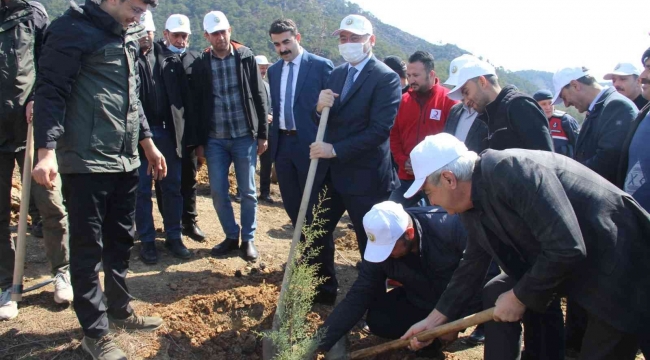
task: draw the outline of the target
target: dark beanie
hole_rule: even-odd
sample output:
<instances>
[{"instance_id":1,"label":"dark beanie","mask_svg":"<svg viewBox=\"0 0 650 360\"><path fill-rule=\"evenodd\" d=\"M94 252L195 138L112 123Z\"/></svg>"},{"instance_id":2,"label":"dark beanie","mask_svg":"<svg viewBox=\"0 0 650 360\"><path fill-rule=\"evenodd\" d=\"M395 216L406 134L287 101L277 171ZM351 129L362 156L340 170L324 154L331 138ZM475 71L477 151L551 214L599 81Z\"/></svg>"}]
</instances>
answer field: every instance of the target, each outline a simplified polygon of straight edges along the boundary
<instances>
[{"instance_id":1,"label":"dark beanie","mask_svg":"<svg viewBox=\"0 0 650 360\"><path fill-rule=\"evenodd\" d=\"M553 99L553 94L548 90L539 90L533 94L533 97L536 101L551 100Z\"/></svg>"},{"instance_id":2,"label":"dark beanie","mask_svg":"<svg viewBox=\"0 0 650 360\"><path fill-rule=\"evenodd\" d=\"M406 73L405 75L406 67L406 63L396 56L389 56L384 59L384 63L396 73L398 74L400 78L406 78Z\"/></svg>"},{"instance_id":3,"label":"dark beanie","mask_svg":"<svg viewBox=\"0 0 650 360\"><path fill-rule=\"evenodd\" d=\"M650 48L648 48L643 54L642 58L642 62L643 66L645 66L645 62L650 58Z\"/></svg>"}]
</instances>

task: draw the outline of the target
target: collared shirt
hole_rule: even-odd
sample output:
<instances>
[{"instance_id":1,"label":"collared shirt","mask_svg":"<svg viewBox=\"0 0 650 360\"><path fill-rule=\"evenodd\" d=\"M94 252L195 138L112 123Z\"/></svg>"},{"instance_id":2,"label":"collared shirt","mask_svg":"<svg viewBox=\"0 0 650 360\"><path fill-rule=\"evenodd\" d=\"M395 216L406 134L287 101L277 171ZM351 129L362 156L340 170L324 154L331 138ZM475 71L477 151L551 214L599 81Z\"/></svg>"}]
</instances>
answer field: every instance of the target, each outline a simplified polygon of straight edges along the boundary
<instances>
[{"instance_id":1,"label":"collared shirt","mask_svg":"<svg viewBox=\"0 0 650 360\"><path fill-rule=\"evenodd\" d=\"M284 61L281 75L280 94L279 124L280 129L287 130L294 130L292 129L287 129L285 125L284 114L285 95L287 82L289 71L289 62ZM302 47L300 47L298 56L292 61L293 65L293 74L292 89L293 89L291 101L292 107L293 108L294 101L296 92L296 87L301 61L302 61L303 51ZM294 117L294 126L296 123Z\"/></svg>"},{"instance_id":2,"label":"collared shirt","mask_svg":"<svg viewBox=\"0 0 650 360\"><path fill-rule=\"evenodd\" d=\"M355 82L361 72L365 66L369 61L372 56L372 52L369 52L366 58L356 65L352 67L356 68L357 72L354 76L353 79ZM348 72L349 72L351 64L348 64L348 69L347 67Z\"/></svg>"},{"instance_id":3,"label":"collared shirt","mask_svg":"<svg viewBox=\"0 0 650 360\"><path fill-rule=\"evenodd\" d=\"M594 108L596 104L600 99L603 94L609 87L604 87L594 99L591 103L588 109L589 112L593 112Z\"/></svg>"},{"instance_id":4,"label":"collared shirt","mask_svg":"<svg viewBox=\"0 0 650 360\"><path fill-rule=\"evenodd\" d=\"M461 114L456 129L454 136L460 140L460 141L465 142L470 129L472 126L478 114L474 109L462 104L464 110Z\"/></svg>"},{"instance_id":5,"label":"collared shirt","mask_svg":"<svg viewBox=\"0 0 650 360\"><path fill-rule=\"evenodd\" d=\"M251 134L244 110L240 86L237 71L236 59L234 53L233 47L231 46L230 52L224 59L220 59L211 52L211 65L213 81L214 112L212 119L209 136L218 139L225 139L238 138Z\"/></svg>"}]
</instances>

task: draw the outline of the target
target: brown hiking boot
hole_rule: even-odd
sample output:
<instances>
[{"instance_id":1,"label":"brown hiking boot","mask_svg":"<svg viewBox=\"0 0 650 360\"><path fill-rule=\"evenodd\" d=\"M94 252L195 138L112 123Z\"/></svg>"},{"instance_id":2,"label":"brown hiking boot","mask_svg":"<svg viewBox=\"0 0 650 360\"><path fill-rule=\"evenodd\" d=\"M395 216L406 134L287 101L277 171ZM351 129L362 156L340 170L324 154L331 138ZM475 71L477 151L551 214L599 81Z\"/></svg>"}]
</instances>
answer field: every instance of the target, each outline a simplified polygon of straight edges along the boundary
<instances>
[{"instance_id":1,"label":"brown hiking boot","mask_svg":"<svg viewBox=\"0 0 650 360\"><path fill-rule=\"evenodd\" d=\"M158 317L152 317L140 316L133 314L131 316L123 320L111 319L109 316L109 327L114 330L139 331L152 331L156 330L162 326L163 322L162 318Z\"/></svg>"},{"instance_id":2,"label":"brown hiking boot","mask_svg":"<svg viewBox=\"0 0 650 360\"><path fill-rule=\"evenodd\" d=\"M116 345L111 337L107 335L99 339L95 339L84 336L82 343L82 348L91 355L94 360L127 360L126 354Z\"/></svg>"}]
</instances>

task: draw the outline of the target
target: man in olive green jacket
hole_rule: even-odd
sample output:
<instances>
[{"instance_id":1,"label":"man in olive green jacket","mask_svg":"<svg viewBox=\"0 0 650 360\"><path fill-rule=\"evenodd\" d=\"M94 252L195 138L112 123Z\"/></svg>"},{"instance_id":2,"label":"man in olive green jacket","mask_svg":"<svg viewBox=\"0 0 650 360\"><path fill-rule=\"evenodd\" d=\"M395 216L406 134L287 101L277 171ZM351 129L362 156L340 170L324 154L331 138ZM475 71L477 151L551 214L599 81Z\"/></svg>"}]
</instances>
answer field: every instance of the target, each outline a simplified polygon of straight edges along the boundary
<instances>
[{"instance_id":1,"label":"man in olive green jacket","mask_svg":"<svg viewBox=\"0 0 650 360\"><path fill-rule=\"evenodd\" d=\"M46 34L38 71L35 105L35 144L40 158L33 175L36 181L52 188L52 180L60 171L70 219L70 270L74 293L74 308L84 332L82 347L96 359L126 359L124 354L107 336L110 327L131 330L153 330L162 326L162 318L136 316L129 304L131 298L125 282L130 252L134 242L134 219L139 160L137 145L142 145L155 179L162 179L166 174L165 159L154 145L138 96L138 78L136 60L142 27L133 25L147 9L147 5L156 6L157 0L87 0L81 7L74 3L67 12L52 23ZM104 303L98 275L101 263L106 274L104 285L107 302Z\"/></svg>"}]
</instances>

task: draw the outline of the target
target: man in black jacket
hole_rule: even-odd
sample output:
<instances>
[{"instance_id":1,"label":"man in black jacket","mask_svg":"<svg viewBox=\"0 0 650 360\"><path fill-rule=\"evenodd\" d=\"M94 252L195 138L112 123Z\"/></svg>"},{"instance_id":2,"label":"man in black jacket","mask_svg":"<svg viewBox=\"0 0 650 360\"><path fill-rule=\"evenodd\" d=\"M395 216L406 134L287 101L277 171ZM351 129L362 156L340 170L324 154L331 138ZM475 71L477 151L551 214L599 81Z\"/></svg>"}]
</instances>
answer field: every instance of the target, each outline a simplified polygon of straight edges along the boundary
<instances>
[{"instance_id":1,"label":"man in black jacket","mask_svg":"<svg viewBox=\"0 0 650 360\"><path fill-rule=\"evenodd\" d=\"M181 195L183 199L182 224L182 234L191 238L192 240L201 242L205 240L205 235L198 225L197 219L198 215L196 207L198 158L197 159L195 146L183 146L181 173ZM191 84L192 72L192 65L194 61L200 54L197 52L189 49L191 30L189 18L185 15L179 14L172 14L167 20L163 34L164 40L164 45L172 52L179 55L182 62L189 83ZM163 206L162 191L158 182L156 182L155 188L158 206L161 214L163 213ZM184 104L187 108L191 108L193 104ZM194 121L190 117L189 121ZM188 118L189 114L184 116Z\"/></svg>"},{"instance_id":2,"label":"man in black jacket","mask_svg":"<svg viewBox=\"0 0 650 360\"><path fill-rule=\"evenodd\" d=\"M479 155L469 151L456 139L445 133L426 138L411 154L416 180L408 195L423 189L433 203L438 204L450 213L458 213L468 234L467 246L460 263L435 309L426 319L412 327L402 338L409 338L418 333L459 317L465 306L481 288L485 273L493 257L504 271L483 288L484 308L495 306L494 321L486 324L485 360L510 360L519 358L521 329L520 320L529 312L543 312L553 299L566 295L578 302L588 313L588 324L579 360L634 359L637 351L637 334L650 322L650 308L646 305L650 292L649 264L650 248L646 235L650 232L650 217L633 198L576 161L546 152L515 149L500 151L488 150ZM410 345L416 349L424 345L413 339Z\"/></svg>"},{"instance_id":3,"label":"man in black jacket","mask_svg":"<svg viewBox=\"0 0 650 360\"><path fill-rule=\"evenodd\" d=\"M250 49L230 39L231 28L227 18L222 12L212 11L204 17L204 36L211 45L193 64L192 91L195 95L196 125L189 145L198 145L197 156L206 155L213 203L226 237L226 239L212 249L212 255L221 256L239 248L246 260L255 260L259 256L254 243L256 225L257 201L255 181L255 171L257 156L267 150L267 104L264 84L252 52ZM233 163L239 191L241 195L241 226L237 224L228 194L229 188L228 170ZM242 243L239 245L240 231Z\"/></svg>"},{"instance_id":4,"label":"man in black jacket","mask_svg":"<svg viewBox=\"0 0 650 360\"><path fill-rule=\"evenodd\" d=\"M423 318L431 311L446 287L463 254L467 240L466 233L457 216L451 215L439 208L425 207L404 209L399 203L388 201L375 205L363 218L364 229L368 233L369 241L364 254L364 259L358 277L343 300L328 317L322 327L326 332L319 348L326 352L359 321L368 310L366 321L370 332L381 337L393 339L399 338L412 325ZM402 285L386 293L386 281L389 277ZM473 313L481 308L480 300L466 309L466 313ZM439 354L440 348L438 343L432 350Z\"/></svg>"},{"instance_id":5,"label":"man in black jacket","mask_svg":"<svg viewBox=\"0 0 650 360\"><path fill-rule=\"evenodd\" d=\"M150 45L146 47L141 46L138 64L141 82L139 96L153 136L153 141L166 159L168 171L166 177L158 182L161 189L162 214L166 238L165 245L176 258L187 259L192 255L182 242L181 223L183 208L183 199L181 193L181 158L184 152L185 142L184 135L186 120L190 117L189 108L190 99L188 82L180 56L168 49L163 41L152 42L155 28L151 14L148 10L143 23L148 34L145 38ZM136 224L141 242L140 259L146 264L155 264L159 261L154 239L156 234L152 212L152 176L147 174L149 164L141 150L141 164L139 170L139 182L136 211Z\"/></svg>"},{"instance_id":6,"label":"man in black jacket","mask_svg":"<svg viewBox=\"0 0 650 360\"><path fill-rule=\"evenodd\" d=\"M479 60L469 61L459 68L458 80L456 86L448 95L451 99L462 101L468 106L473 108L480 114L478 118L488 124L488 148L499 150L514 148L537 150L553 151L553 145L548 125L548 121L536 101L529 96L521 92L514 86L510 85L503 88L499 85L494 67L486 62Z\"/></svg>"},{"instance_id":7,"label":"man in black jacket","mask_svg":"<svg viewBox=\"0 0 650 360\"><path fill-rule=\"evenodd\" d=\"M605 88L598 84L596 80L585 67L569 67L557 71L553 77L555 92L554 105L562 101L566 107L573 106L580 112L589 112L584 121L577 141L574 159L591 169L612 183L616 183L616 173L621 154L621 149L631 123L636 117L638 110L632 101L619 93L613 88Z\"/></svg>"},{"instance_id":8,"label":"man in black jacket","mask_svg":"<svg viewBox=\"0 0 650 360\"><path fill-rule=\"evenodd\" d=\"M70 271L74 297L73 306L85 334L81 346L97 360L127 359L108 334L110 328L152 331L162 326L162 318L136 315L130 305L131 297L126 283L130 254L134 241L134 219L139 166L138 143L142 147L156 179L161 180L166 174L165 160L151 139L151 134L138 97L137 55L139 51L138 39L144 28L134 25L149 6L157 6L157 0L88 0L82 7L73 2L69 10L51 24L46 34L38 70L34 114L35 147L38 151L39 161L32 174L38 183L51 189L59 171L69 214L70 244ZM102 288L98 272L102 266L106 275Z\"/></svg>"}]
</instances>

